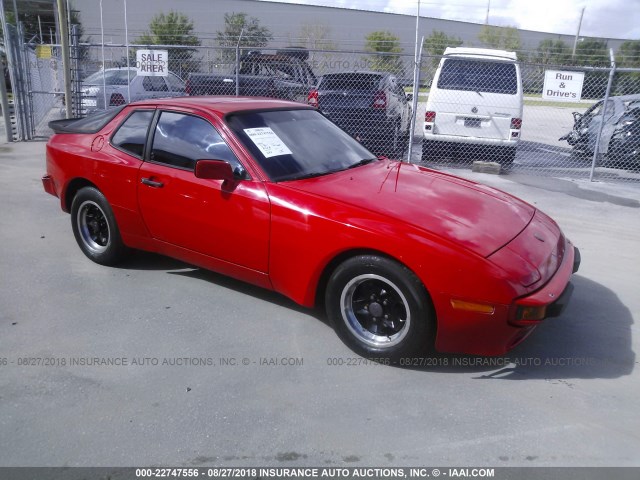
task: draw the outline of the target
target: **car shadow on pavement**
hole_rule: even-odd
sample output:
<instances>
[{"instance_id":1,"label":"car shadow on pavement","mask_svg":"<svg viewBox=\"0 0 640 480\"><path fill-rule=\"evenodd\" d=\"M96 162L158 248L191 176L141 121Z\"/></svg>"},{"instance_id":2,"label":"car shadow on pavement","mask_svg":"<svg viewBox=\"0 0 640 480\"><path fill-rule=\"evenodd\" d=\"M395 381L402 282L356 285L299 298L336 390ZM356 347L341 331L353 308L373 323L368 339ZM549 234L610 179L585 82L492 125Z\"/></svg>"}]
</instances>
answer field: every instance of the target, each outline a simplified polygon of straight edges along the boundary
<instances>
[{"instance_id":1,"label":"car shadow on pavement","mask_svg":"<svg viewBox=\"0 0 640 480\"><path fill-rule=\"evenodd\" d=\"M633 318L630 311L613 291L596 282L576 274L571 280L575 287L571 301L561 316L545 320L523 343L502 357L486 357L459 355L440 355L432 364L447 365L420 369L431 372L439 371L451 373L473 373L476 379L521 380L538 379L574 379L616 378L631 374L636 364L636 356L632 349L632 332Z\"/></svg>"},{"instance_id":2,"label":"car shadow on pavement","mask_svg":"<svg viewBox=\"0 0 640 480\"><path fill-rule=\"evenodd\" d=\"M636 356L632 349L632 332L633 318L630 311L613 291L600 284L580 275L574 275L572 281L575 287L572 298L566 310L561 316L545 320L523 343L504 356L488 357L436 353L399 368L432 372L472 374L478 379L524 380L531 379L616 378L630 374L636 365ZM163 256L144 252L137 252L120 268L140 270L166 270L168 274L195 278L308 315L327 325L331 325L322 308L308 309L297 304L281 294Z\"/></svg>"},{"instance_id":3,"label":"car shadow on pavement","mask_svg":"<svg viewBox=\"0 0 640 480\"><path fill-rule=\"evenodd\" d=\"M137 270L160 271L164 270L168 274L184 276L203 280L221 287L231 289L237 292L249 295L259 299L315 317L323 323L330 325L321 308L309 309L298 304L281 294L274 291L263 288L208 270L168 257L154 253L142 251L137 251L128 259L115 268Z\"/></svg>"}]
</instances>

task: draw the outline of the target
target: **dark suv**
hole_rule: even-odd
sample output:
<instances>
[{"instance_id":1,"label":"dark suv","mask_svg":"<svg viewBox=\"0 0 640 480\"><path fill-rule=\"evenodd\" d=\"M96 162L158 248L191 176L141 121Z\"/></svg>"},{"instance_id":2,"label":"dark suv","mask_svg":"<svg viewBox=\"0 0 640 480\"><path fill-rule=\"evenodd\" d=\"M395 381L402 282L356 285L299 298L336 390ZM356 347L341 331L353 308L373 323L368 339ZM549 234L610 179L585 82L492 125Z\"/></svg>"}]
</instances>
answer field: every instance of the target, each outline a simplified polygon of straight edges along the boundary
<instances>
[{"instance_id":1,"label":"dark suv","mask_svg":"<svg viewBox=\"0 0 640 480\"><path fill-rule=\"evenodd\" d=\"M382 72L346 72L322 75L319 79L317 87L309 92L308 103L317 108L327 117L372 151L392 157L402 156L407 140L411 122L411 108L408 97L394 75Z\"/></svg>"}]
</instances>

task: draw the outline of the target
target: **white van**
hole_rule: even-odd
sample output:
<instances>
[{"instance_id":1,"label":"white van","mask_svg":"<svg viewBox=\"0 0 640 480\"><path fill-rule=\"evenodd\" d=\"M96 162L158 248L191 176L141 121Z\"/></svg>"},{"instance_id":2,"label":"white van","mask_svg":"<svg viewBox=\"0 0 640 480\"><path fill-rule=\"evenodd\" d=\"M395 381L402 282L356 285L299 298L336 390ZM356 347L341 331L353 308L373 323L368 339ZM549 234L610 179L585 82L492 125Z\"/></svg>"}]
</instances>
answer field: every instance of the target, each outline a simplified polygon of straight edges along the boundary
<instances>
[{"instance_id":1,"label":"white van","mask_svg":"<svg viewBox=\"0 0 640 480\"><path fill-rule=\"evenodd\" d=\"M424 162L442 154L466 157L482 149L487 152L479 158L490 161L497 161L507 168L514 160L522 126L523 100L521 76L516 53L501 50L459 47L446 49L434 77L428 98L423 129L424 135L422 157Z\"/></svg>"}]
</instances>

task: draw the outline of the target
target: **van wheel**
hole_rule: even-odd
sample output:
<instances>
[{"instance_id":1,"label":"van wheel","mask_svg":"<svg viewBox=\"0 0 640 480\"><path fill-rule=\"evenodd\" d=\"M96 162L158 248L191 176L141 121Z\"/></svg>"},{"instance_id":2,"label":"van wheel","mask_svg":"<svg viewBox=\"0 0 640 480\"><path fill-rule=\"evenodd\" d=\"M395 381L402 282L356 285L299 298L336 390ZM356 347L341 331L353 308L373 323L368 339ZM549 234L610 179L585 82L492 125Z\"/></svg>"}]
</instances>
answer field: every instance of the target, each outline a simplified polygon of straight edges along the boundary
<instances>
[{"instance_id":1,"label":"van wheel","mask_svg":"<svg viewBox=\"0 0 640 480\"><path fill-rule=\"evenodd\" d=\"M439 157L438 152L438 147L437 143L432 141L423 139L422 144L422 151L421 158L422 162L430 162L435 161Z\"/></svg>"},{"instance_id":2,"label":"van wheel","mask_svg":"<svg viewBox=\"0 0 640 480\"><path fill-rule=\"evenodd\" d=\"M502 167L506 171L510 170L512 166L516 156L516 147L505 147L499 152L498 157L498 162Z\"/></svg>"}]
</instances>

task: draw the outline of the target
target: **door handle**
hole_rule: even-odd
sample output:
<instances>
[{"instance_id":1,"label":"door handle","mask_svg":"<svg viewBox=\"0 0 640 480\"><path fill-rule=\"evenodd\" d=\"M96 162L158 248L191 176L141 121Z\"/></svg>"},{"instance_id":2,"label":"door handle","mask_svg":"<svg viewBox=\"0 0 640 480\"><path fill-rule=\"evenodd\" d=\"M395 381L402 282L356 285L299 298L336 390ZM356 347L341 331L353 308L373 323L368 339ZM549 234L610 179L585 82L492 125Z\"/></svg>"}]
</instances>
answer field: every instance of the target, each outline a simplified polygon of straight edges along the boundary
<instances>
[{"instance_id":1,"label":"door handle","mask_svg":"<svg viewBox=\"0 0 640 480\"><path fill-rule=\"evenodd\" d=\"M155 188L159 188L163 187L164 184L161 182L154 181L149 178L142 178L141 181L141 183Z\"/></svg>"}]
</instances>

